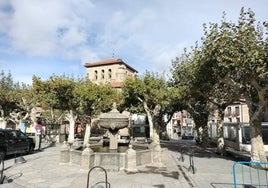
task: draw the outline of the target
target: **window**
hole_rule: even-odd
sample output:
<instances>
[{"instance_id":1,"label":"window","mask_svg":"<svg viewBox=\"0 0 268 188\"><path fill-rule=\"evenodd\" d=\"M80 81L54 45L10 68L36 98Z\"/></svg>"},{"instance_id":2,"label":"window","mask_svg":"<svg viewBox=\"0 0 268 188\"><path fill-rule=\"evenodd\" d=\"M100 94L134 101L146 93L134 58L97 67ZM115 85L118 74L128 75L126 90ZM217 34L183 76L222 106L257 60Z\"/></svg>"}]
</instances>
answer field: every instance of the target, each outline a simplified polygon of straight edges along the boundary
<instances>
[{"instance_id":1,"label":"window","mask_svg":"<svg viewBox=\"0 0 268 188\"><path fill-rule=\"evenodd\" d=\"M26 134L25 134L21 132L20 131L19 138L22 139L26 139L27 138Z\"/></svg>"},{"instance_id":2,"label":"window","mask_svg":"<svg viewBox=\"0 0 268 188\"><path fill-rule=\"evenodd\" d=\"M240 114L239 110L239 106L236 106L235 109L235 116L239 116Z\"/></svg>"},{"instance_id":3,"label":"window","mask_svg":"<svg viewBox=\"0 0 268 188\"><path fill-rule=\"evenodd\" d=\"M110 68L108 71L108 78L111 79L112 77L112 70Z\"/></svg>"},{"instance_id":4,"label":"window","mask_svg":"<svg viewBox=\"0 0 268 188\"><path fill-rule=\"evenodd\" d=\"M101 73L101 78L104 79L105 77L105 71L103 69Z\"/></svg>"},{"instance_id":5,"label":"window","mask_svg":"<svg viewBox=\"0 0 268 188\"><path fill-rule=\"evenodd\" d=\"M98 72L99 71L95 70L95 74L94 77L95 75L95 80L98 80Z\"/></svg>"},{"instance_id":6,"label":"window","mask_svg":"<svg viewBox=\"0 0 268 188\"><path fill-rule=\"evenodd\" d=\"M231 107L228 107L227 110L227 116L231 116Z\"/></svg>"}]
</instances>

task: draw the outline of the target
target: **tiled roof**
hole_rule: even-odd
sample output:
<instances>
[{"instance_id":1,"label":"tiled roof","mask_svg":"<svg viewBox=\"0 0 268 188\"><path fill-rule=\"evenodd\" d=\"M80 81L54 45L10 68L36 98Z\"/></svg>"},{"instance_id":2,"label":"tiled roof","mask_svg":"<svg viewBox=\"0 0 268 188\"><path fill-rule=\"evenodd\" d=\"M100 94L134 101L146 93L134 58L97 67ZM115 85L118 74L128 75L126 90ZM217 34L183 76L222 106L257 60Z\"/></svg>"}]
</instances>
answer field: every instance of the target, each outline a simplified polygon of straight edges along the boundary
<instances>
[{"instance_id":1,"label":"tiled roof","mask_svg":"<svg viewBox=\"0 0 268 188\"><path fill-rule=\"evenodd\" d=\"M127 64L121 59L114 58L110 58L108 59L107 59L100 61L89 63L85 63L85 65L84 65L86 68L93 67L108 65L117 64L123 64L127 67L134 72L138 73L139 72Z\"/></svg>"},{"instance_id":2,"label":"tiled roof","mask_svg":"<svg viewBox=\"0 0 268 188\"><path fill-rule=\"evenodd\" d=\"M111 82L111 86L114 88L121 88L122 87L122 83L124 82L115 81L113 82Z\"/></svg>"}]
</instances>

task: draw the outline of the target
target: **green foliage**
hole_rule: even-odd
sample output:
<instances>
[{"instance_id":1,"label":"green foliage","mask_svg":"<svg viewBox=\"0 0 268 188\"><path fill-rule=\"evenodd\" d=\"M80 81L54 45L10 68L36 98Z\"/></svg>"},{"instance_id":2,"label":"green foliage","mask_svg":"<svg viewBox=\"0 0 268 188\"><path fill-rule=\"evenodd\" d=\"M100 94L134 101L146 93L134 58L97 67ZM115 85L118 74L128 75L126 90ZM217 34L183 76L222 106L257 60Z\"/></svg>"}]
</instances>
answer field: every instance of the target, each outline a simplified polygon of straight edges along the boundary
<instances>
[{"instance_id":1,"label":"green foliage","mask_svg":"<svg viewBox=\"0 0 268 188\"><path fill-rule=\"evenodd\" d=\"M54 108L52 109L70 110L74 109L78 106L77 105L74 100L73 89L74 91L75 86L75 82L73 78L68 78L64 76L52 76L46 81L41 81L41 79L36 77L33 78L33 90L37 97L37 99L40 103L43 108L49 108L47 109Z\"/></svg>"},{"instance_id":2,"label":"green foliage","mask_svg":"<svg viewBox=\"0 0 268 188\"><path fill-rule=\"evenodd\" d=\"M167 83L164 78L156 73L154 73L146 72L143 76L139 77L131 77L127 78L123 84L122 93L122 94L124 98L124 105L128 107L129 107L128 111L139 113L144 112L143 105L142 101L146 102L149 108L153 110L157 104L161 105L162 106L168 105L168 90Z\"/></svg>"},{"instance_id":3,"label":"green foliage","mask_svg":"<svg viewBox=\"0 0 268 188\"><path fill-rule=\"evenodd\" d=\"M13 80L11 73L5 74L3 70L0 74L0 106L3 111L4 114L1 114L5 117L7 117L11 112L15 110L17 111L22 110L26 110L24 105L22 103L22 97L25 91L26 92L28 93L29 90L30 89L25 86L22 86L18 83L14 83Z\"/></svg>"},{"instance_id":4,"label":"green foliage","mask_svg":"<svg viewBox=\"0 0 268 188\"><path fill-rule=\"evenodd\" d=\"M251 112L251 117L253 117L254 113L259 111L263 111L265 105L267 106L267 94L268 81L267 42L267 24L265 23L261 24L256 22L254 12L249 9L247 12L242 8L238 22L239 23L234 23L226 22L225 17L220 25L216 24L211 24L209 28L210 30L205 32L205 36L203 40L203 52L207 62L211 62L211 66L213 67L213 71L223 83L227 84L229 88L232 88L229 93L235 94L236 96L240 95L246 99ZM265 28L266 34L262 33Z\"/></svg>"},{"instance_id":5,"label":"green foliage","mask_svg":"<svg viewBox=\"0 0 268 188\"><path fill-rule=\"evenodd\" d=\"M75 80L64 76L59 77L57 76L53 76L48 80L42 82L40 78L34 77L33 80L33 88L35 95L37 99L45 110L52 110L54 114L56 111L59 117L60 113L59 112L60 110L62 112L72 110L75 114L79 116L80 121L87 121L90 117L98 115L102 112L106 112L111 110L113 102L120 104L121 102L121 97L119 93L113 88L109 85L106 84L100 85L93 84L93 83L86 79ZM49 116L49 113L43 113L48 116L45 118L52 122L57 120L51 116Z\"/></svg>"},{"instance_id":6,"label":"green foliage","mask_svg":"<svg viewBox=\"0 0 268 188\"><path fill-rule=\"evenodd\" d=\"M74 97L78 104L79 102L79 107L77 108L77 112L78 110L80 114L85 114L90 116L99 114L102 112L106 112L110 110L111 110L113 102L115 102L118 104L122 103L120 102L121 98L119 93L113 88L109 85L107 84L97 85L93 83L88 80L79 80L81 81L77 82L76 87L74 91Z\"/></svg>"},{"instance_id":7,"label":"green foliage","mask_svg":"<svg viewBox=\"0 0 268 188\"><path fill-rule=\"evenodd\" d=\"M260 24L255 22L254 14L250 9L246 12L242 7L239 19L237 23L227 22L224 14L221 24L211 23L208 26L204 23L204 36L200 47L196 44L189 52L185 50L184 54L173 62L171 71L173 76L173 86L180 87L184 91L181 100L185 105L187 110L191 113L198 127L199 122L206 124L205 119L210 111L212 111L216 108L222 112L229 104L242 98L245 98L250 110L250 120L254 119L258 122L262 121L263 115L268 105L268 82L267 33L267 23ZM263 30L266 30L266 34L264 34Z\"/></svg>"}]
</instances>

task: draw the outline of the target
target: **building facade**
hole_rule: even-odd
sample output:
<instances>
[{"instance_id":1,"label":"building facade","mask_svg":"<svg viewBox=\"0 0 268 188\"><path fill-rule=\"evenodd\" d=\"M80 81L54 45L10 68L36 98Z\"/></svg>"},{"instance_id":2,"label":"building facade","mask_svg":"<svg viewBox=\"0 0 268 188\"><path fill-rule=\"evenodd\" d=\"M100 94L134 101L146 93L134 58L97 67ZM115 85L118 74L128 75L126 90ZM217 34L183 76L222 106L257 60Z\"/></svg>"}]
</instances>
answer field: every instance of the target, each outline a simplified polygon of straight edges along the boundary
<instances>
[{"instance_id":1,"label":"building facade","mask_svg":"<svg viewBox=\"0 0 268 188\"><path fill-rule=\"evenodd\" d=\"M250 126L250 122L249 111L248 107L246 103L242 101L243 102L236 102L231 105L227 106L224 112L223 129L223 134L225 147L234 148L232 149L243 151L251 151L251 145ZM211 141L217 143L217 126L216 121L217 123L217 118L216 113L210 118L209 125L209 136L211 139ZM266 151L268 151L268 110L266 110L262 124L262 130L264 146Z\"/></svg>"},{"instance_id":2,"label":"building facade","mask_svg":"<svg viewBox=\"0 0 268 188\"><path fill-rule=\"evenodd\" d=\"M111 84L112 87L115 88L120 91L122 87L122 85L126 78L137 75L138 71L133 68L129 65L125 63L122 59L113 58L109 58L104 60L90 63L85 63L84 67L86 68L87 76L88 79L92 82L96 84ZM124 128L119 131L119 140L127 135L131 135L129 133L129 128Z\"/></svg>"},{"instance_id":3,"label":"building facade","mask_svg":"<svg viewBox=\"0 0 268 188\"><path fill-rule=\"evenodd\" d=\"M121 89L123 81L128 77L137 75L138 71L133 68L127 64L121 59L114 58L110 58L105 60L89 63L87 63L83 66L86 68L87 74L87 78L94 83L98 84L102 83L107 84L105 83L110 83L112 87Z\"/></svg>"},{"instance_id":4,"label":"building facade","mask_svg":"<svg viewBox=\"0 0 268 188\"><path fill-rule=\"evenodd\" d=\"M249 110L247 104L243 102L239 103L238 102L228 106L225 110L224 117L224 122L233 123L249 123Z\"/></svg>"},{"instance_id":5,"label":"building facade","mask_svg":"<svg viewBox=\"0 0 268 188\"><path fill-rule=\"evenodd\" d=\"M167 124L166 130L167 130L168 137L171 139L177 139L180 137L188 136L192 136L194 135L194 131L195 125L193 119L190 114L190 113L185 110L184 110L174 113L171 119ZM167 121L167 117L165 115L165 121Z\"/></svg>"}]
</instances>

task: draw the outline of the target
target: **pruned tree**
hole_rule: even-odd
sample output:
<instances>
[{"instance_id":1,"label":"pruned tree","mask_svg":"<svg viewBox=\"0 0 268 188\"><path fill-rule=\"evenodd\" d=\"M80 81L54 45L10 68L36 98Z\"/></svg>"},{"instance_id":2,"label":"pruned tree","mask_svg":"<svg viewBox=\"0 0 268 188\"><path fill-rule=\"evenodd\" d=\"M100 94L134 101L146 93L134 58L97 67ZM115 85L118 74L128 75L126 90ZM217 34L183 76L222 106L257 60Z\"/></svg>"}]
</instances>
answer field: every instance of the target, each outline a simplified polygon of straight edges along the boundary
<instances>
[{"instance_id":1,"label":"pruned tree","mask_svg":"<svg viewBox=\"0 0 268 188\"><path fill-rule=\"evenodd\" d=\"M266 161L262 136L262 121L268 105L268 67L267 40L268 23L256 23L254 12L250 10L246 11L242 7L240 14L240 16L237 23L227 22L224 16L221 24L210 24L209 30L205 32L205 36L203 40L204 48L204 55L210 63L213 68L214 73L219 77L220 81L231 86L234 89L229 92L238 92L245 99L249 109L251 132L251 161ZM264 29L266 32L264 35Z\"/></svg>"},{"instance_id":2,"label":"pruned tree","mask_svg":"<svg viewBox=\"0 0 268 188\"><path fill-rule=\"evenodd\" d=\"M198 101L204 101L208 104L207 109L211 106L216 106L220 113L220 122L222 119L224 108L232 102L241 99L245 99L249 109L251 132L251 142L252 146L251 155L252 161L258 161L262 160L266 161L262 137L262 127L261 123L268 105L268 90L267 41L268 23L256 23L253 12L249 9L247 12L242 8L237 24L231 22L227 22L224 14L221 24L211 23L208 28L204 24L204 35L201 47L194 47L191 52L186 54L182 60L173 65L175 71L173 74L174 79L184 87L187 94L196 99L201 96L203 99ZM195 122L198 120L194 118Z\"/></svg>"},{"instance_id":3,"label":"pruned tree","mask_svg":"<svg viewBox=\"0 0 268 188\"><path fill-rule=\"evenodd\" d=\"M124 106L127 106L129 111L133 113L144 112L146 113L148 119L150 132L150 138L155 142L159 142L159 133L163 125L162 123L162 115L166 113L162 113L166 108L169 103L169 90L168 85L164 77L159 75L160 74L147 72L142 76L140 77L130 77L126 79L123 85L122 92L124 99Z\"/></svg>"},{"instance_id":4,"label":"pruned tree","mask_svg":"<svg viewBox=\"0 0 268 188\"><path fill-rule=\"evenodd\" d=\"M91 132L91 128L93 127L97 127L99 122L99 120L98 116L102 112L106 112L110 110L111 110L113 102L120 104L122 99L119 92L108 84L103 84L97 85L88 80L81 80L77 82L76 87L74 91L75 101L79 104L77 109L76 110L77 114L79 114L79 117L80 121L86 125L86 130L84 138L83 146L86 147L87 143L89 143L89 139Z\"/></svg>"}]
</instances>

